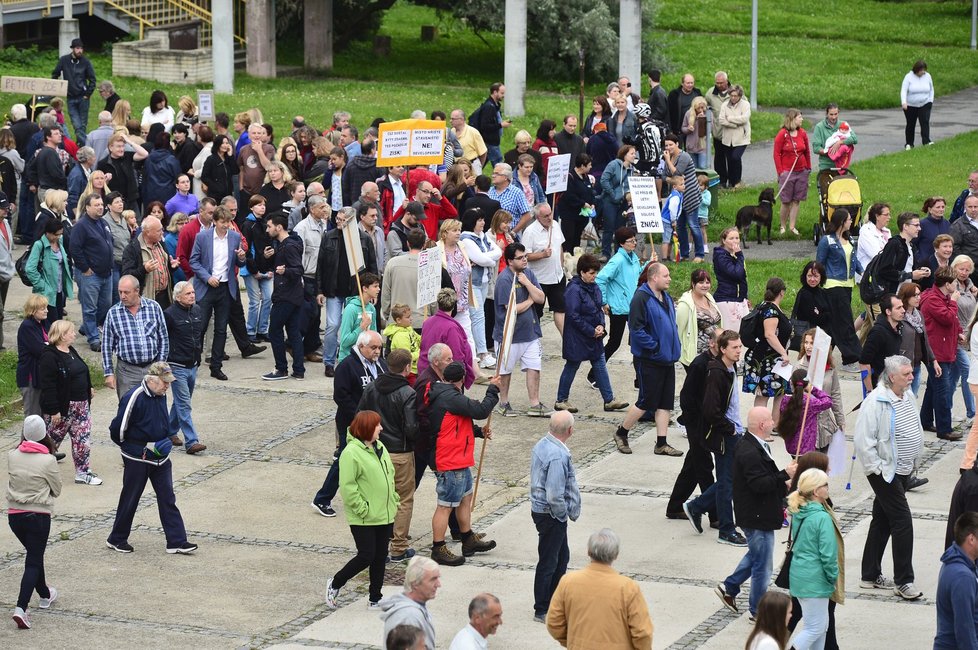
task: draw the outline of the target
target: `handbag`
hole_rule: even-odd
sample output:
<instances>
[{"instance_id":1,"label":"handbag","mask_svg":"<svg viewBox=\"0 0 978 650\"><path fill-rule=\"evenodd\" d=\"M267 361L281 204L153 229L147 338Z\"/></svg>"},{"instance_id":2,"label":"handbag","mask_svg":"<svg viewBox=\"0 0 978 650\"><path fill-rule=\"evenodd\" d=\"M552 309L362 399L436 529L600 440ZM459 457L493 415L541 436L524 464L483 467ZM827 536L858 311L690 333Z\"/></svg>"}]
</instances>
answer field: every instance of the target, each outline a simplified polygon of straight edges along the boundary
<instances>
[{"instance_id":1,"label":"handbag","mask_svg":"<svg viewBox=\"0 0 978 650\"><path fill-rule=\"evenodd\" d=\"M798 530L794 538L792 538L789 531L788 547L781 568L777 577L774 582L777 587L784 589L790 589L790 567L793 555L793 548L794 542L804 523L803 519L799 524Z\"/></svg>"},{"instance_id":2,"label":"handbag","mask_svg":"<svg viewBox=\"0 0 978 650\"><path fill-rule=\"evenodd\" d=\"M810 322L796 318L796 306L793 307L789 320L791 329L791 333L788 346L789 350L799 352L805 332L812 328L812 324Z\"/></svg>"}]
</instances>

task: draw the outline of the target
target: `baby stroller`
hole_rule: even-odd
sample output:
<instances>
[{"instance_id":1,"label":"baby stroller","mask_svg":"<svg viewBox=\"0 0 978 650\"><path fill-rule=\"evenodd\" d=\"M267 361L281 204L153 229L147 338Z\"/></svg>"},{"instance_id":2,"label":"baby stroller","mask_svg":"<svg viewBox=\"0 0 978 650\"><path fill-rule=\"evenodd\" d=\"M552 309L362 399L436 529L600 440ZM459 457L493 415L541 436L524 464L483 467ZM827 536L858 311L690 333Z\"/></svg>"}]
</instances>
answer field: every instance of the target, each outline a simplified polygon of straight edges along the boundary
<instances>
[{"instance_id":1,"label":"baby stroller","mask_svg":"<svg viewBox=\"0 0 978 650\"><path fill-rule=\"evenodd\" d=\"M819 194L819 221L813 227L813 243L817 246L820 239L826 232L826 227L834 211L839 208L845 208L849 211L853 222L850 231L854 242L861 222L861 213L862 205L861 194L858 178L848 169L831 168L820 172L817 177L817 183Z\"/></svg>"}]
</instances>

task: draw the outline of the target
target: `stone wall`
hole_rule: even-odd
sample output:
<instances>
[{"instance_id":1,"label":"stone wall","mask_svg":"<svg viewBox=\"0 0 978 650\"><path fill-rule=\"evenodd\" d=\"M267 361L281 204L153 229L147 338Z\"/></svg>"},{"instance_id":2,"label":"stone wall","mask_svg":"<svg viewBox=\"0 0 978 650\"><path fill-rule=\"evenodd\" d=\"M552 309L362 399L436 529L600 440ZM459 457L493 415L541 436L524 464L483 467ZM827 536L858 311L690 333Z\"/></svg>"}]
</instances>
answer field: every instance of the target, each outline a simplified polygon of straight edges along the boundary
<instances>
[{"instance_id":1,"label":"stone wall","mask_svg":"<svg viewBox=\"0 0 978 650\"><path fill-rule=\"evenodd\" d=\"M213 65L211 48L202 48L187 50L169 50L167 30L146 30L145 40L118 43L113 46L113 76L129 76L159 81L163 83L211 83L213 79Z\"/></svg>"}]
</instances>

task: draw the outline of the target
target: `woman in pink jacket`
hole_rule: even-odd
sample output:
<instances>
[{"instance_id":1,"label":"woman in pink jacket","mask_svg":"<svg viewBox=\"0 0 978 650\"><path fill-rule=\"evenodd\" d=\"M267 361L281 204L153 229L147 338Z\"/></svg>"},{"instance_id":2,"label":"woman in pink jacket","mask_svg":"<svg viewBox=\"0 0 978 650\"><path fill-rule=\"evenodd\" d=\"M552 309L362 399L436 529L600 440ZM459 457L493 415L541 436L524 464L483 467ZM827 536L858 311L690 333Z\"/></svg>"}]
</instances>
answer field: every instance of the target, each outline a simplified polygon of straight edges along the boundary
<instances>
[{"instance_id":1,"label":"woman in pink jacket","mask_svg":"<svg viewBox=\"0 0 978 650\"><path fill-rule=\"evenodd\" d=\"M819 414L832 407L832 397L810 384L806 379L808 369L800 368L794 371L791 377L792 394L784 396L780 405L781 415L779 430L784 439L787 452L796 458L810 451L814 451L817 446ZM802 438L799 450L799 434ZM803 419L805 428L801 428ZM807 400L807 416L805 413Z\"/></svg>"},{"instance_id":2,"label":"woman in pink jacket","mask_svg":"<svg viewBox=\"0 0 978 650\"><path fill-rule=\"evenodd\" d=\"M468 342L468 338L462 325L452 317L452 313L457 307L457 294L453 289L443 288L439 292L437 298L438 312L424 321L421 333L421 348L418 363L418 374L423 373L428 366L428 350L437 343L444 343L451 349L454 361L461 362L465 368L464 386L469 389L475 380L472 349Z\"/></svg>"}]
</instances>

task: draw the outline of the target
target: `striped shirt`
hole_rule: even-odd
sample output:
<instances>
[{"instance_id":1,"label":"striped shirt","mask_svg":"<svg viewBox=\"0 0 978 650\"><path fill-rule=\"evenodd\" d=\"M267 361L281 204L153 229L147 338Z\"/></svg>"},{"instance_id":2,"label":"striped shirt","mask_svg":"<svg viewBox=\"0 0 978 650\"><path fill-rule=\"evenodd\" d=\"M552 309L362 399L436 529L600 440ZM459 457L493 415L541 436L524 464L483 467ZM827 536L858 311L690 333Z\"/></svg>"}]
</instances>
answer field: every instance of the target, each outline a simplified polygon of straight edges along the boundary
<instances>
[{"instance_id":1,"label":"striped shirt","mask_svg":"<svg viewBox=\"0 0 978 650\"><path fill-rule=\"evenodd\" d=\"M142 297L135 315L120 302L111 307L106 316L102 337L102 355L103 369L106 376L113 375L112 354L115 353L119 359L131 364L143 366L153 362L166 360L169 353L169 339L162 310L155 300Z\"/></svg>"},{"instance_id":2,"label":"striped shirt","mask_svg":"<svg viewBox=\"0 0 978 650\"><path fill-rule=\"evenodd\" d=\"M512 216L512 227L516 228L522 215L530 211L531 207L527 202L526 197L523 192L519 189L511 182L502 192L498 192L495 187L491 187L487 193L490 198L499 201L501 209L509 212Z\"/></svg>"},{"instance_id":3,"label":"striped shirt","mask_svg":"<svg viewBox=\"0 0 978 650\"><path fill-rule=\"evenodd\" d=\"M905 476L911 474L916 460L922 448L922 437L919 432L919 416L909 395L905 394L903 398L892 402L894 409L894 416L896 459L896 474Z\"/></svg>"}]
</instances>

